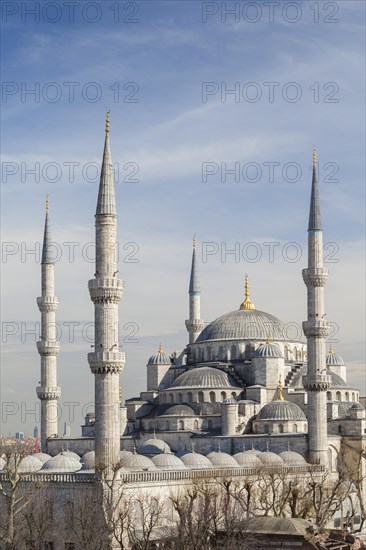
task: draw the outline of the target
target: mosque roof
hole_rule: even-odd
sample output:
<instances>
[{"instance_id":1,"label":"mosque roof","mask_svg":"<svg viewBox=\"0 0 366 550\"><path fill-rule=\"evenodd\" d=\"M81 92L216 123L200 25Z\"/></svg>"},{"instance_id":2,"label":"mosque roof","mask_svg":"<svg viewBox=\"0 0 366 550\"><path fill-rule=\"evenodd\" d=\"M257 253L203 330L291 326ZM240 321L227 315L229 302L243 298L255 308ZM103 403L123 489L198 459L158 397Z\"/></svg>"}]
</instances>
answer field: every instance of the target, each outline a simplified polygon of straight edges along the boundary
<instances>
[{"instance_id":1,"label":"mosque roof","mask_svg":"<svg viewBox=\"0 0 366 550\"><path fill-rule=\"evenodd\" d=\"M61 453L53 457L43 464L41 471L45 471L55 473L59 473L75 472L81 469L82 466L81 463L73 458L66 456L62 451Z\"/></svg>"},{"instance_id":2,"label":"mosque roof","mask_svg":"<svg viewBox=\"0 0 366 550\"><path fill-rule=\"evenodd\" d=\"M233 458L237 461L240 466L245 467L252 467L250 468L260 467L262 463L258 456L257 456L249 451L243 451L238 453L234 454Z\"/></svg>"},{"instance_id":3,"label":"mosque roof","mask_svg":"<svg viewBox=\"0 0 366 550\"><path fill-rule=\"evenodd\" d=\"M287 330L286 324L274 316L268 313L254 309L240 309L225 314L216 319L205 327L197 339L197 343L208 341L247 340L267 340L268 337L273 341L288 341Z\"/></svg>"},{"instance_id":4,"label":"mosque roof","mask_svg":"<svg viewBox=\"0 0 366 550\"><path fill-rule=\"evenodd\" d=\"M42 462L37 458L33 455L28 455L21 459L21 460L18 466L17 471L20 473L29 473L37 471L41 469L42 467Z\"/></svg>"},{"instance_id":5,"label":"mosque roof","mask_svg":"<svg viewBox=\"0 0 366 550\"><path fill-rule=\"evenodd\" d=\"M209 459L209 458L201 454L193 452L185 453L181 458L182 462L190 469L197 469L212 468L212 464Z\"/></svg>"},{"instance_id":6,"label":"mosque roof","mask_svg":"<svg viewBox=\"0 0 366 550\"><path fill-rule=\"evenodd\" d=\"M178 376L171 385L170 388L224 388L236 388L238 387L235 381L225 372L212 367L200 367L198 368L194 368Z\"/></svg>"},{"instance_id":7,"label":"mosque roof","mask_svg":"<svg viewBox=\"0 0 366 550\"><path fill-rule=\"evenodd\" d=\"M283 355L279 347L275 344L271 343L268 340L267 342L259 346L259 347L256 351L255 356L258 357L269 357L278 358L283 357Z\"/></svg>"},{"instance_id":8,"label":"mosque roof","mask_svg":"<svg viewBox=\"0 0 366 550\"><path fill-rule=\"evenodd\" d=\"M306 465L306 461L304 457L300 454L296 452L288 450L287 451L281 452L279 455L285 463L285 464L293 466L299 466Z\"/></svg>"},{"instance_id":9,"label":"mosque roof","mask_svg":"<svg viewBox=\"0 0 366 550\"><path fill-rule=\"evenodd\" d=\"M260 420L291 421L306 421L306 417L304 413L300 407L294 403L284 400L277 400L269 403L264 406L259 412L255 420Z\"/></svg>"},{"instance_id":10,"label":"mosque roof","mask_svg":"<svg viewBox=\"0 0 366 550\"><path fill-rule=\"evenodd\" d=\"M208 454L207 457L209 459L213 466L217 468L227 468L238 467L239 465L233 456L230 455L224 452L218 451L213 451Z\"/></svg>"},{"instance_id":11,"label":"mosque roof","mask_svg":"<svg viewBox=\"0 0 366 550\"><path fill-rule=\"evenodd\" d=\"M36 454L32 455L42 462L42 464L43 464L52 457L50 455L46 453L41 452L39 453L34 453Z\"/></svg>"},{"instance_id":12,"label":"mosque roof","mask_svg":"<svg viewBox=\"0 0 366 550\"><path fill-rule=\"evenodd\" d=\"M245 522L245 526L243 530L249 532L266 534L289 535L294 535L303 536L307 534L310 524L308 521L298 518L286 518L264 516L260 517L255 517L250 519Z\"/></svg>"},{"instance_id":13,"label":"mosque roof","mask_svg":"<svg viewBox=\"0 0 366 550\"><path fill-rule=\"evenodd\" d=\"M123 467L130 471L155 470L157 469L155 465L150 458L140 454L133 453L128 457L124 460Z\"/></svg>"},{"instance_id":14,"label":"mosque roof","mask_svg":"<svg viewBox=\"0 0 366 550\"><path fill-rule=\"evenodd\" d=\"M171 451L169 445L162 440L154 437L145 441L139 448L139 453L148 456L152 456L164 453L170 453Z\"/></svg>"},{"instance_id":15,"label":"mosque roof","mask_svg":"<svg viewBox=\"0 0 366 550\"><path fill-rule=\"evenodd\" d=\"M187 468L180 458L172 454L165 453L152 457L152 461L159 470L182 470Z\"/></svg>"},{"instance_id":16,"label":"mosque roof","mask_svg":"<svg viewBox=\"0 0 366 550\"><path fill-rule=\"evenodd\" d=\"M261 453L260 457L259 457L262 463L269 466L275 465L284 464L284 462L282 458L278 455L272 452L267 451L262 453Z\"/></svg>"},{"instance_id":17,"label":"mosque roof","mask_svg":"<svg viewBox=\"0 0 366 550\"><path fill-rule=\"evenodd\" d=\"M192 408L186 405L180 404L179 405L175 405L165 410L160 416L189 416L196 415L196 414Z\"/></svg>"},{"instance_id":18,"label":"mosque roof","mask_svg":"<svg viewBox=\"0 0 366 550\"><path fill-rule=\"evenodd\" d=\"M148 361L148 365L156 364L163 365L170 365L171 363L170 359L166 353L163 350L161 343L158 352L150 357Z\"/></svg>"},{"instance_id":19,"label":"mosque roof","mask_svg":"<svg viewBox=\"0 0 366 550\"><path fill-rule=\"evenodd\" d=\"M334 352L332 347L331 345L329 352L326 357L326 365L329 366L344 366L345 364L343 358L338 354Z\"/></svg>"}]
</instances>

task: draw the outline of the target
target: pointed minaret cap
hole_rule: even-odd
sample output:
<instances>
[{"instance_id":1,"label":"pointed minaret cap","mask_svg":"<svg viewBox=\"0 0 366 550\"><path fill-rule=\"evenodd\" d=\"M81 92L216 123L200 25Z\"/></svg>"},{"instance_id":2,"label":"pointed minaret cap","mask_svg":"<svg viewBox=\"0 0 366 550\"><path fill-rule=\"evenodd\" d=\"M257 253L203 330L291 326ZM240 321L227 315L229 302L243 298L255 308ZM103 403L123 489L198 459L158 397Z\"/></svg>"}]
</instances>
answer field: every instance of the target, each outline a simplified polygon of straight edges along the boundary
<instances>
[{"instance_id":1,"label":"pointed minaret cap","mask_svg":"<svg viewBox=\"0 0 366 550\"><path fill-rule=\"evenodd\" d=\"M277 390L278 388L278 400L282 401L284 400L283 395L283 389L281 377L280 376L278 383Z\"/></svg>"},{"instance_id":2,"label":"pointed minaret cap","mask_svg":"<svg viewBox=\"0 0 366 550\"><path fill-rule=\"evenodd\" d=\"M42 257L41 264L54 264L54 260L51 253L50 248L52 241L50 229L49 218L49 202L48 195L46 195L46 209L45 222L44 233L42 253Z\"/></svg>"},{"instance_id":3,"label":"pointed minaret cap","mask_svg":"<svg viewBox=\"0 0 366 550\"><path fill-rule=\"evenodd\" d=\"M309 218L308 231L322 231L319 192L318 188L317 167L317 159L316 150L314 147L313 154L313 168L312 185L311 194L310 209Z\"/></svg>"},{"instance_id":4,"label":"pointed minaret cap","mask_svg":"<svg viewBox=\"0 0 366 550\"><path fill-rule=\"evenodd\" d=\"M249 297L249 287L248 276L246 273L245 278L245 298L243 302L241 304L239 309L242 310L256 310L255 306L251 301Z\"/></svg>"},{"instance_id":5,"label":"pointed minaret cap","mask_svg":"<svg viewBox=\"0 0 366 550\"><path fill-rule=\"evenodd\" d=\"M193 238L193 248L192 261L190 279L189 290L189 294L199 294L200 292L200 285L198 273L198 269L196 255L196 235L194 235Z\"/></svg>"},{"instance_id":6,"label":"pointed minaret cap","mask_svg":"<svg viewBox=\"0 0 366 550\"><path fill-rule=\"evenodd\" d=\"M105 141L99 188L98 201L96 211L96 215L116 215L116 208L115 195L114 180L111 157L109 139L110 123L109 112L108 110L106 115L105 136Z\"/></svg>"}]
</instances>

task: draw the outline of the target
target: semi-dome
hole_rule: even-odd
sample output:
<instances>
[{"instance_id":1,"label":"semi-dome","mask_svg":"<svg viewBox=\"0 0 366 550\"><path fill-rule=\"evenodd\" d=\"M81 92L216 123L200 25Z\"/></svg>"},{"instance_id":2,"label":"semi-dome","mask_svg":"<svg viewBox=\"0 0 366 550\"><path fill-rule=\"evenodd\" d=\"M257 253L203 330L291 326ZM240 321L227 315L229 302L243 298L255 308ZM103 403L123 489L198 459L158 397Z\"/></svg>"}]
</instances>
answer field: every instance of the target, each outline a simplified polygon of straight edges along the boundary
<instances>
[{"instance_id":1,"label":"semi-dome","mask_svg":"<svg viewBox=\"0 0 366 550\"><path fill-rule=\"evenodd\" d=\"M287 329L286 325L282 321L270 314L262 311L245 309L241 309L224 314L206 326L196 340L197 343L208 341L245 340L267 340L268 337L273 341L288 341Z\"/></svg>"},{"instance_id":2,"label":"semi-dome","mask_svg":"<svg viewBox=\"0 0 366 550\"><path fill-rule=\"evenodd\" d=\"M150 357L148 361L148 365L158 364L159 365L170 365L171 363L170 359L167 354L164 353L161 343L159 349L158 353L154 354Z\"/></svg>"},{"instance_id":3,"label":"semi-dome","mask_svg":"<svg viewBox=\"0 0 366 550\"><path fill-rule=\"evenodd\" d=\"M95 469L95 451L89 451L84 454L81 459L82 466L82 470L91 470Z\"/></svg>"},{"instance_id":4,"label":"semi-dome","mask_svg":"<svg viewBox=\"0 0 366 550\"><path fill-rule=\"evenodd\" d=\"M152 457L152 461L158 469L163 470L178 470L187 469L187 468L180 458L172 454L165 453Z\"/></svg>"},{"instance_id":5,"label":"semi-dome","mask_svg":"<svg viewBox=\"0 0 366 550\"><path fill-rule=\"evenodd\" d=\"M18 473L28 473L35 472L41 469L42 467L42 462L37 458L33 455L28 455L21 459L17 469Z\"/></svg>"},{"instance_id":6,"label":"semi-dome","mask_svg":"<svg viewBox=\"0 0 366 550\"><path fill-rule=\"evenodd\" d=\"M189 416L196 415L196 414L192 408L186 405L181 404L179 405L175 405L171 407L170 407L161 414L161 416Z\"/></svg>"},{"instance_id":7,"label":"semi-dome","mask_svg":"<svg viewBox=\"0 0 366 550\"><path fill-rule=\"evenodd\" d=\"M40 460L42 464L43 464L51 458L51 455L50 455L46 453L41 452L39 453L35 453L33 456Z\"/></svg>"},{"instance_id":8,"label":"semi-dome","mask_svg":"<svg viewBox=\"0 0 366 550\"><path fill-rule=\"evenodd\" d=\"M41 471L44 471L48 473L68 473L75 472L81 469L82 464L78 461L65 455L62 451L61 453L53 457L43 464Z\"/></svg>"},{"instance_id":9,"label":"semi-dome","mask_svg":"<svg viewBox=\"0 0 366 550\"><path fill-rule=\"evenodd\" d=\"M233 456L230 455L224 452L218 451L213 451L208 454L207 457L213 465L217 468L229 468L236 467L236 469L239 465Z\"/></svg>"},{"instance_id":10,"label":"semi-dome","mask_svg":"<svg viewBox=\"0 0 366 550\"><path fill-rule=\"evenodd\" d=\"M243 451L233 455L233 458L237 461L239 465L243 467L254 468L260 467L262 463L260 459L254 454L249 451Z\"/></svg>"},{"instance_id":11,"label":"semi-dome","mask_svg":"<svg viewBox=\"0 0 366 550\"><path fill-rule=\"evenodd\" d=\"M300 407L294 403L284 400L277 400L269 403L262 408L259 412L255 420L257 421L262 420L287 421L307 421L306 417L304 413Z\"/></svg>"},{"instance_id":12,"label":"semi-dome","mask_svg":"<svg viewBox=\"0 0 366 550\"><path fill-rule=\"evenodd\" d=\"M302 466L307 464L305 459L302 455L298 453L293 451L287 450L288 451L281 452L279 455L286 465L293 466Z\"/></svg>"},{"instance_id":13,"label":"semi-dome","mask_svg":"<svg viewBox=\"0 0 366 550\"><path fill-rule=\"evenodd\" d=\"M332 347L331 345L329 352L326 356L326 365L329 366L344 366L345 364L343 358L338 354L334 352Z\"/></svg>"},{"instance_id":14,"label":"semi-dome","mask_svg":"<svg viewBox=\"0 0 366 550\"><path fill-rule=\"evenodd\" d=\"M339 375L328 369L326 371L326 375L330 376L331 380L330 389L343 388L347 387L346 383ZM290 386L296 388L303 388L303 376L307 375L307 366L303 366L294 376L290 382Z\"/></svg>"},{"instance_id":15,"label":"semi-dome","mask_svg":"<svg viewBox=\"0 0 366 550\"><path fill-rule=\"evenodd\" d=\"M362 403L357 402L353 403L350 407L351 410L365 410L363 405L361 404Z\"/></svg>"},{"instance_id":16,"label":"semi-dome","mask_svg":"<svg viewBox=\"0 0 366 550\"><path fill-rule=\"evenodd\" d=\"M278 455L272 452L266 451L267 452L263 452L260 456L260 459L263 464L269 466L276 465L284 465L284 462L282 458Z\"/></svg>"},{"instance_id":17,"label":"semi-dome","mask_svg":"<svg viewBox=\"0 0 366 550\"><path fill-rule=\"evenodd\" d=\"M259 346L255 353L256 358L257 357L261 357L265 358L266 357L279 358L283 357L283 355L279 347L275 344L271 343L268 340L267 342Z\"/></svg>"},{"instance_id":18,"label":"semi-dome","mask_svg":"<svg viewBox=\"0 0 366 550\"><path fill-rule=\"evenodd\" d=\"M81 460L81 457L76 453L72 451L70 451L66 450L68 451L63 451L63 455L76 460L79 461Z\"/></svg>"},{"instance_id":19,"label":"semi-dome","mask_svg":"<svg viewBox=\"0 0 366 550\"><path fill-rule=\"evenodd\" d=\"M225 372L213 367L200 367L198 368L194 368L178 376L171 385L170 388L224 388L236 388L238 387L234 380Z\"/></svg>"},{"instance_id":20,"label":"semi-dome","mask_svg":"<svg viewBox=\"0 0 366 550\"><path fill-rule=\"evenodd\" d=\"M146 456L153 456L164 453L170 453L171 451L169 445L162 440L156 438L152 438L147 440L143 443L139 449L139 453Z\"/></svg>"},{"instance_id":21,"label":"semi-dome","mask_svg":"<svg viewBox=\"0 0 366 550\"><path fill-rule=\"evenodd\" d=\"M212 464L208 458L202 454L196 453L193 451L182 456L181 459L187 468L192 469L197 469L212 468Z\"/></svg>"},{"instance_id":22,"label":"semi-dome","mask_svg":"<svg viewBox=\"0 0 366 550\"><path fill-rule=\"evenodd\" d=\"M143 455L135 453L132 453L131 456L125 458L123 466L128 470L131 471L154 471L157 469L154 463L147 457Z\"/></svg>"}]
</instances>

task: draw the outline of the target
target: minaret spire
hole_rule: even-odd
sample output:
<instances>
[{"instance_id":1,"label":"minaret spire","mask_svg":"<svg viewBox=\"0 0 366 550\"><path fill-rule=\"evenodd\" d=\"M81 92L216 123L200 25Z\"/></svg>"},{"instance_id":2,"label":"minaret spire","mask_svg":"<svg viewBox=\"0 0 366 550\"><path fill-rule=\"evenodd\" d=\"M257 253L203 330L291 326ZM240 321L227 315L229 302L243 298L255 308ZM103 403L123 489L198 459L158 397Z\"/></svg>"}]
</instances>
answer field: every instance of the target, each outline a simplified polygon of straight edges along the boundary
<instances>
[{"instance_id":1,"label":"minaret spire","mask_svg":"<svg viewBox=\"0 0 366 550\"><path fill-rule=\"evenodd\" d=\"M241 304L239 309L242 310L256 310L255 306L251 301L249 295L249 285L248 274L246 274L245 277L245 298L243 302Z\"/></svg>"},{"instance_id":2,"label":"minaret spire","mask_svg":"<svg viewBox=\"0 0 366 550\"><path fill-rule=\"evenodd\" d=\"M200 311L200 294L201 294L197 263L196 250L197 246L196 239L196 234L193 237L193 248L191 270L189 288L189 319L185 322L187 330L189 334L189 343L191 344L195 342L198 336L203 329L204 323L202 319L200 319L201 312Z\"/></svg>"},{"instance_id":3,"label":"minaret spire","mask_svg":"<svg viewBox=\"0 0 366 550\"><path fill-rule=\"evenodd\" d=\"M119 403L120 399L119 374L124 368L124 354L119 349L118 320L118 305L121 298L124 286L123 281L117 278L116 247L117 221L114 186L109 140L109 133L110 123L108 110L106 118L105 142L96 213L95 217L96 235L96 261L95 278L89 281L89 290L91 299L94 303L95 317L95 339L94 352L88 354L88 361L92 372L95 376L95 454L97 471L104 470L104 475L113 476L113 468L119 463L120 437L120 420Z\"/></svg>"},{"instance_id":4,"label":"minaret spire","mask_svg":"<svg viewBox=\"0 0 366 550\"><path fill-rule=\"evenodd\" d=\"M328 333L328 324L325 320L324 301L324 289L328 276L328 272L323 265L323 241L317 175L317 167L316 152L314 148L313 155L313 172L308 230L308 268L303 270L303 278L307 288L307 320L303 324L303 328L307 341L308 360L307 375L304 379L304 387L308 393L307 415L308 419L309 455L310 463L319 463L326 464L328 459L326 392L330 385L330 378L326 373L326 363L325 340Z\"/></svg>"},{"instance_id":5,"label":"minaret spire","mask_svg":"<svg viewBox=\"0 0 366 550\"><path fill-rule=\"evenodd\" d=\"M41 358L41 385L36 388L38 398L41 400L41 445L43 453L47 451L47 439L58 434L58 426L57 421L58 417L57 402L61 394L61 390L57 383L57 369L56 358L59 352L60 346L56 339L56 333L55 314L58 308L58 299L54 293L54 260L50 251L51 241L51 236L49 218L49 202L47 196L44 234L41 265L41 280L42 296L37 298L37 304L41 314L41 332L40 339L37 343L37 348Z\"/></svg>"}]
</instances>

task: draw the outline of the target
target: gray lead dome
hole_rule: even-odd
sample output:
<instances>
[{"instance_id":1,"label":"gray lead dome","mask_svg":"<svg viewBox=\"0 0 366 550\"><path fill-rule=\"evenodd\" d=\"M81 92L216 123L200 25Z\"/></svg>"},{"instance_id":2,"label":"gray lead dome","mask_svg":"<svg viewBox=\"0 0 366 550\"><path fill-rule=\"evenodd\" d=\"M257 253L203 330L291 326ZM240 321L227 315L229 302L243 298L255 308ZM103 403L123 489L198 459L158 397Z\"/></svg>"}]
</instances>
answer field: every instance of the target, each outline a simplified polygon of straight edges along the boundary
<instances>
[{"instance_id":1,"label":"gray lead dome","mask_svg":"<svg viewBox=\"0 0 366 550\"><path fill-rule=\"evenodd\" d=\"M226 373L218 369L211 367L200 367L198 368L194 368L182 374L171 384L170 388L175 388L179 387L182 388L186 387L201 388L237 388L237 385L233 379Z\"/></svg>"},{"instance_id":2,"label":"gray lead dome","mask_svg":"<svg viewBox=\"0 0 366 550\"><path fill-rule=\"evenodd\" d=\"M268 313L256 310L237 310L221 316L205 327L197 339L197 343L206 341L221 340L266 340L269 338L274 341L288 341L286 325L279 319Z\"/></svg>"},{"instance_id":3,"label":"gray lead dome","mask_svg":"<svg viewBox=\"0 0 366 550\"><path fill-rule=\"evenodd\" d=\"M294 403L288 401L282 400L278 400L269 403L262 408L259 412L257 416L256 420L279 420L284 421L288 420L295 421L307 421L304 413L300 407Z\"/></svg>"}]
</instances>

